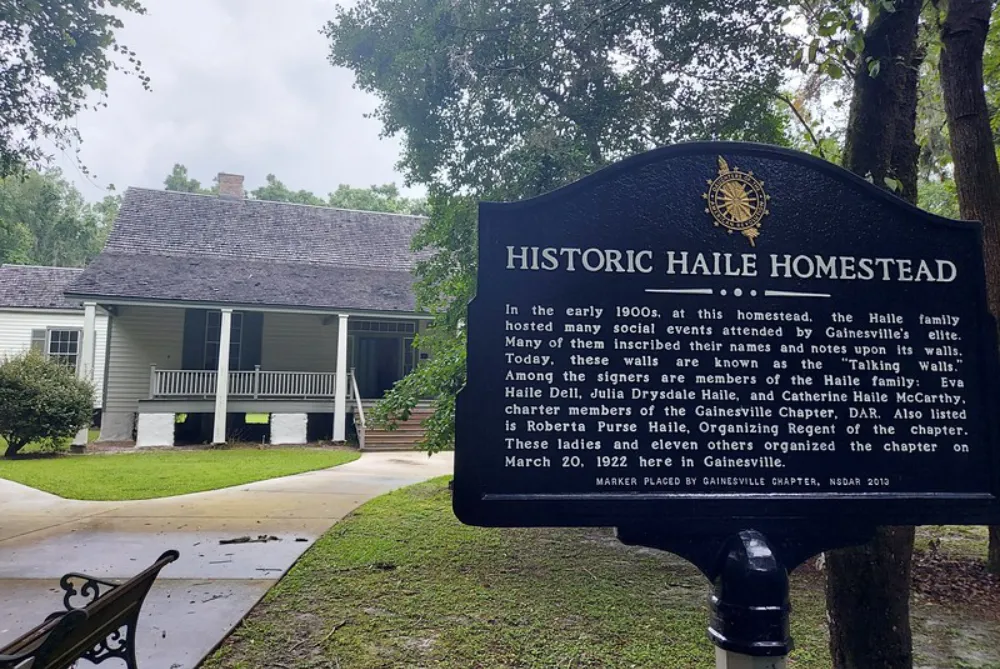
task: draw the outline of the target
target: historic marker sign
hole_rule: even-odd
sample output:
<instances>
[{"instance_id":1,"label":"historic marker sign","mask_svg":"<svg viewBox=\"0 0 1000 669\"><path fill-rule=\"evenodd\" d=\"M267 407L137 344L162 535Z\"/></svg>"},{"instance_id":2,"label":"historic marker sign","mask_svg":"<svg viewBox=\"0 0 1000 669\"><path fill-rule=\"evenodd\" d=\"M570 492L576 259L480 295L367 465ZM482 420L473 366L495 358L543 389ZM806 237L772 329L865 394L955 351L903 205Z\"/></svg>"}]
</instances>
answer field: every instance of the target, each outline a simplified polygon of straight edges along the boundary
<instances>
[{"instance_id":1,"label":"historic marker sign","mask_svg":"<svg viewBox=\"0 0 1000 669\"><path fill-rule=\"evenodd\" d=\"M638 156L539 199L480 206L478 294L470 306L468 326L468 384L458 397L454 510L465 523L492 525L613 525L731 519L754 523L846 517L867 523L987 522L998 509L997 357L992 320L987 313L979 225L930 216L839 168L802 154L748 143L685 144Z\"/></svg>"}]
</instances>

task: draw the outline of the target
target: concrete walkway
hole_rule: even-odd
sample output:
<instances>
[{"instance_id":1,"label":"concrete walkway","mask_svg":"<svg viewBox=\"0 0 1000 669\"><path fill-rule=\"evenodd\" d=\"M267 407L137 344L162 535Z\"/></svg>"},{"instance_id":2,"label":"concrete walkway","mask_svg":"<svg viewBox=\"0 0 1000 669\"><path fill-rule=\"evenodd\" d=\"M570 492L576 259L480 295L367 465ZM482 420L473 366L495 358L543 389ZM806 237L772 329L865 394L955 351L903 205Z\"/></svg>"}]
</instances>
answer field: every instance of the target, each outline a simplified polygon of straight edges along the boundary
<instances>
[{"instance_id":1,"label":"concrete walkway","mask_svg":"<svg viewBox=\"0 0 1000 669\"><path fill-rule=\"evenodd\" d=\"M394 453L366 453L357 461L334 468L203 493L153 500L126 502L85 502L65 500L0 478L0 646L42 621L46 614L62 609L58 579L66 572L75 571L102 578L125 579L144 569L166 549L178 549L181 559L164 569L145 602L138 633L138 659L141 669L180 669L196 666L229 632L308 547L333 524L364 502L393 489L452 472L452 454ZM220 545L219 540L245 536L276 535L278 542Z\"/></svg>"}]
</instances>

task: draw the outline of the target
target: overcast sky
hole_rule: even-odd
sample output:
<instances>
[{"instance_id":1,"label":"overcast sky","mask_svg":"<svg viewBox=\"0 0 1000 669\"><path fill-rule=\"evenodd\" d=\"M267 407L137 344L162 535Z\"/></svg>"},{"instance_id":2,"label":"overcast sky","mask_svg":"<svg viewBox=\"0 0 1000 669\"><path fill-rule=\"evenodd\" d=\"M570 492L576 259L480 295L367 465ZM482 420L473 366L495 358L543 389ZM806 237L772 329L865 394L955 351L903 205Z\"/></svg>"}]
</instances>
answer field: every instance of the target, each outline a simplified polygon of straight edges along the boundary
<instances>
[{"instance_id":1,"label":"overcast sky","mask_svg":"<svg viewBox=\"0 0 1000 669\"><path fill-rule=\"evenodd\" d=\"M273 173L291 188L311 190L323 196L343 182L357 187L402 180L394 168L399 154L399 142L379 138L380 124L363 116L375 108L376 99L352 88L353 74L327 63L328 42L318 31L334 14L335 0L142 0L148 11L144 16L128 15L119 40L137 52L151 80L152 92L146 92L135 78L111 75L106 108L81 114L77 123L82 136L81 160L96 176L87 180L66 155L57 162L88 200L99 199L109 183L121 192L130 185L160 188L175 162L185 164L192 176L207 184L220 171L245 175L248 190L262 184L267 173Z\"/></svg>"}]
</instances>

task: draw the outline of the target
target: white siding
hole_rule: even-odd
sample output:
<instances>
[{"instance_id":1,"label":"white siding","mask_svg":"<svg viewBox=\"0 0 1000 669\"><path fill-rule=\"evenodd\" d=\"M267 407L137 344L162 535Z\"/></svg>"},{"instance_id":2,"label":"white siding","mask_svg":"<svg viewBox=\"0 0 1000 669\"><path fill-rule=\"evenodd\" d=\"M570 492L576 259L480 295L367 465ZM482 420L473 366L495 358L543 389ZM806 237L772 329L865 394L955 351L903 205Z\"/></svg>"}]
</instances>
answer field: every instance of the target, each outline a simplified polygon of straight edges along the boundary
<instances>
[{"instance_id":1,"label":"white siding","mask_svg":"<svg viewBox=\"0 0 1000 669\"><path fill-rule=\"evenodd\" d=\"M78 313L64 313L42 310L7 311L0 312L0 358L18 354L30 348L32 330L47 329L78 329L82 331L84 324L84 315L82 311ZM98 308L96 320L95 371L94 375L95 391L95 408L102 408L104 372L105 368L107 328L108 319L106 313Z\"/></svg>"},{"instance_id":2,"label":"white siding","mask_svg":"<svg viewBox=\"0 0 1000 669\"><path fill-rule=\"evenodd\" d=\"M165 369L181 369L184 315L183 308L122 306L112 322L107 383L108 387L106 411L117 413L136 413L138 400L149 398L150 365Z\"/></svg>"},{"instance_id":3,"label":"white siding","mask_svg":"<svg viewBox=\"0 0 1000 669\"><path fill-rule=\"evenodd\" d=\"M261 369L269 371L301 371L330 372L335 371L336 363L337 333L337 317L307 314L288 314L265 312L263 318ZM325 326L324 319L329 323Z\"/></svg>"}]
</instances>

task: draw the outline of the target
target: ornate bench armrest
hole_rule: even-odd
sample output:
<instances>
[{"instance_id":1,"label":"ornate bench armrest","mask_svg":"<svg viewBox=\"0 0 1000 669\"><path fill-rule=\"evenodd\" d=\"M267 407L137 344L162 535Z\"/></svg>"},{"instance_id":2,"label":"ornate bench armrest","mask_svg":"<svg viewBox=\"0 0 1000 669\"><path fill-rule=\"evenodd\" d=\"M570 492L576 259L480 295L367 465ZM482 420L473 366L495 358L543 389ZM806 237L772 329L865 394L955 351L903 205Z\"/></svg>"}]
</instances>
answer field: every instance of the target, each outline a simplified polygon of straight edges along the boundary
<instances>
[{"instance_id":1,"label":"ornate bench armrest","mask_svg":"<svg viewBox=\"0 0 1000 669\"><path fill-rule=\"evenodd\" d=\"M71 610L78 608L83 608L92 603L104 594L118 587L120 584L92 577L84 574L71 572L63 576L60 580L60 586L65 592L63 602L66 609ZM84 601L78 606L73 606L73 597L81 597Z\"/></svg>"}]
</instances>

